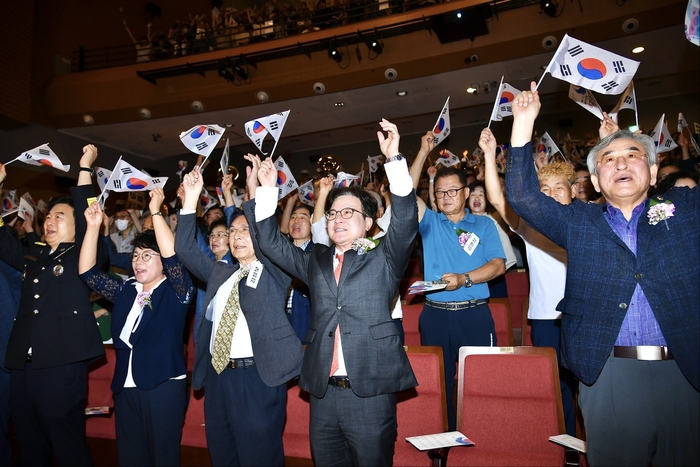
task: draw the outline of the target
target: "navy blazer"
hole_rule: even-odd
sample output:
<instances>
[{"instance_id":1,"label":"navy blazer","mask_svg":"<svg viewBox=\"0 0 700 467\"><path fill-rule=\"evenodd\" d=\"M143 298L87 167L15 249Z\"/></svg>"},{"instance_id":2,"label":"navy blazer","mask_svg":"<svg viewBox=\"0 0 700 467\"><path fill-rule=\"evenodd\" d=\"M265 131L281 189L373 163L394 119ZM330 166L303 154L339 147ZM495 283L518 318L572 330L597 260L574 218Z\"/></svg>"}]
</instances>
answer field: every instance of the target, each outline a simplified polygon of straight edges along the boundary
<instances>
[{"instance_id":1,"label":"navy blazer","mask_svg":"<svg viewBox=\"0 0 700 467\"><path fill-rule=\"evenodd\" d=\"M275 263L307 284L310 290L312 313L312 322L306 338L307 342L299 387L321 399L327 390L334 345L334 331L340 323L343 352L348 376L354 393L361 397L366 397L397 392L416 386L417 382L411 368L401 342L398 330L391 317L392 305L399 283L407 266L418 226L415 190L402 198L392 194L392 219L387 233L377 247L361 255L353 250L346 251L338 285L335 280L333 269L334 246L315 244L311 252L302 251L282 236L275 215L255 224L256 236L261 248ZM251 205L243 205L249 220L253 219L254 211Z\"/></svg>"},{"instance_id":2,"label":"navy blazer","mask_svg":"<svg viewBox=\"0 0 700 467\"><path fill-rule=\"evenodd\" d=\"M166 280L153 291L150 306L144 306L138 325L129 340L133 349L119 338L137 295L134 278L124 281L102 272L96 266L80 276L91 289L114 304L111 322L111 332L116 353L116 364L111 389L115 394L123 390L128 368L129 358L132 353L132 377L138 388L144 390L150 390L169 379L187 374L183 343L186 318L194 291L193 285L188 272L175 254L169 258L161 257Z\"/></svg>"},{"instance_id":3,"label":"navy blazer","mask_svg":"<svg viewBox=\"0 0 700 467\"><path fill-rule=\"evenodd\" d=\"M675 206L675 215L666 221L650 226L647 215L649 202L638 222L636 257L610 227L604 216L606 205L575 203L565 206L540 193L529 142L522 148L509 148L506 181L507 197L513 208L527 223L567 251L568 261L565 295L557 308L562 314L562 363L588 386L595 382L612 350L627 311L627 305L637 284L641 286L680 369L696 390L700 388L700 276L700 189L674 188L658 199L664 201L668 198Z\"/></svg>"},{"instance_id":4,"label":"navy blazer","mask_svg":"<svg viewBox=\"0 0 700 467\"><path fill-rule=\"evenodd\" d=\"M303 348L285 314L287 294L291 280L288 276L261 254L255 239L251 232L253 243L258 259L263 265L263 270L256 288L247 287L243 280L239 285L241 309L245 317L249 328L256 366L262 380L268 387L275 387L285 383L299 374L303 352ZM203 388L207 368L211 365L210 343L213 324L209 318L207 310L221 285L241 266L237 263L231 264L213 261L198 248L195 237L196 218L194 214L178 214L178 232L176 236L176 252L188 269L201 280L207 283L207 288L203 308L194 338L195 350L195 358L192 384L195 389Z\"/></svg>"}]
</instances>

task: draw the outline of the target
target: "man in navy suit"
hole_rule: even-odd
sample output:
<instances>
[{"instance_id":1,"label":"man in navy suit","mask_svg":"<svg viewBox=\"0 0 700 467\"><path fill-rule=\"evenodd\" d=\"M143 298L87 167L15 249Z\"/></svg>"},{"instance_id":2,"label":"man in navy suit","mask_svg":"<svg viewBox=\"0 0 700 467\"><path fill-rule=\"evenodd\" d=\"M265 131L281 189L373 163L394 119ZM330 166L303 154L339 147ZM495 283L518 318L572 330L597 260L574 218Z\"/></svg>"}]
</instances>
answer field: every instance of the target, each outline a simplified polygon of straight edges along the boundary
<instances>
[{"instance_id":1,"label":"man in navy suit","mask_svg":"<svg viewBox=\"0 0 700 467\"><path fill-rule=\"evenodd\" d=\"M541 103L533 82L530 89L517 96L513 106L514 121L507 165L507 197L515 211L533 227L567 250L568 262L565 296L556 308L562 312L562 361L581 382L579 403L586 427L588 460L591 465L699 465L700 457L697 440L700 433L700 290L700 250L699 246L700 194L697 188L674 188L663 196L647 197L648 188L655 183L657 172L655 144L648 136L618 130L602 139L589 153L587 162L593 185L605 198L605 204L572 203L564 206L540 193L531 156L531 136Z\"/></svg>"}]
</instances>

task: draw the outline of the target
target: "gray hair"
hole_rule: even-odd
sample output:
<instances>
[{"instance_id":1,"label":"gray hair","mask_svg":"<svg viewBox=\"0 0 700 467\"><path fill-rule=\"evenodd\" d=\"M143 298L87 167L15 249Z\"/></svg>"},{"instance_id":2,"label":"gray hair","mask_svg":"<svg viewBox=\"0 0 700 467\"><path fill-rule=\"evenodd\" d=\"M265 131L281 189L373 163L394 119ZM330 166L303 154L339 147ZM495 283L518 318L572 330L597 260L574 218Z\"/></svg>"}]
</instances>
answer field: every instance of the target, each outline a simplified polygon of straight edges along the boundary
<instances>
[{"instance_id":1,"label":"gray hair","mask_svg":"<svg viewBox=\"0 0 700 467\"><path fill-rule=\"evenodd\" d=\"M627 130L620 130L609 135L598 142L590 151L587 158L587 165L591 175L597 175L596 164L597 155L602 151L616 139L630 139L635 141L641 145L646 153L649 167L656 164L656 147L653 140L650 136L641 134L635 134Z\"/></svg>"}]
</instances>

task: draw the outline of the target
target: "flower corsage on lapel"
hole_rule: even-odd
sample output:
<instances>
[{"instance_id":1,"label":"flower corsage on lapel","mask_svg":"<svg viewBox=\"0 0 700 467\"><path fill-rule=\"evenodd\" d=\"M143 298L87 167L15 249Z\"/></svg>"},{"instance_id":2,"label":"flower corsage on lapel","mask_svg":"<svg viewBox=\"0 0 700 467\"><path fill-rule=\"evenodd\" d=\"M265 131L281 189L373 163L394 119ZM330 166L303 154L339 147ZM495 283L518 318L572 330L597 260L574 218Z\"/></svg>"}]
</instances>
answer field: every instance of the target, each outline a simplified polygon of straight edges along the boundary
<instances>
[{"instance_id":1,"label":"flower corsage on lapel","mask_svg":"<svg viewBox=\"0 0 700 467\"><path fill-rule=\"evenodd\" d=\"M378 245L379 241L373 239L371 237L367 238L358 238L352 242L351 248L357 252L358 256L363 255L369 251L373 249Z\"/></svg>"},{"instance_id":2,"label":"flower corsage on lapel","mask_svg":"<svg viewBox=\"0 0 700 467\"><path fill-rule=\"evenodd\" d=\"M140 308L143 309L147 306L151 309L152 309L151 295L151 292L142 292L138 294L137 298L137 302Z\"/></svg>"},{"instance_id":3,"label":"flower corsage on lapel","mask_svg":"<svg viewBox=\"0 0 700 467\"><path fill-rule=\"evenodd\" d=\"M662 221L664 221L667 230L669 229L667 219L674 216L675 206L670 200L665 200L660 196L655 199L650 199L650 207L647 214L650 225L655 225Z\"/></svg>"}]
</instances>

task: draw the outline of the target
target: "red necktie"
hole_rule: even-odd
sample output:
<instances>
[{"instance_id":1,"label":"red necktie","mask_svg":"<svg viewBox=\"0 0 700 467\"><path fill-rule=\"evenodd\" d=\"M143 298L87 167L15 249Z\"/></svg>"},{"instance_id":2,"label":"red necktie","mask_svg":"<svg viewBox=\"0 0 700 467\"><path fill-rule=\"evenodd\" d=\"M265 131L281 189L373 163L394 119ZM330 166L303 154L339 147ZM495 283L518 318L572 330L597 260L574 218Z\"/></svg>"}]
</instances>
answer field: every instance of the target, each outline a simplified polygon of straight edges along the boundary
<instances>
[{"instance_id":1,"label":"red necktie","mask_svg":"<svg viewBox=\"0 0 700 467\"><path fill-rule=\"evenodd\" d=\"M339 356L340 338L339 325L337 325L335 330L334 343L333 353L330 374L331 377L338 369L339 367ZM334 270L334 275L337 285L339 282L343 263L344 255L340 254L336 254L336 258L338 259L338 263Z\"/></svg>"}]
</instances>

